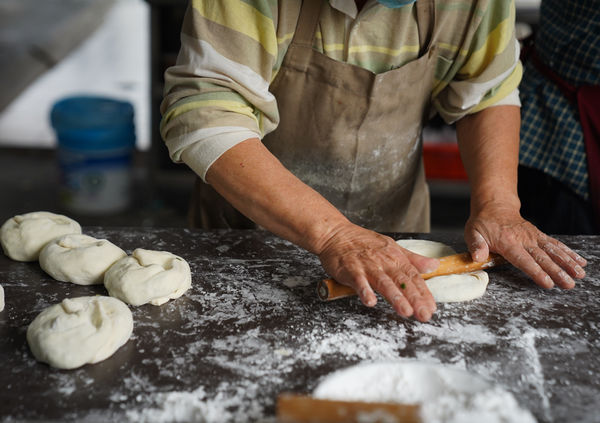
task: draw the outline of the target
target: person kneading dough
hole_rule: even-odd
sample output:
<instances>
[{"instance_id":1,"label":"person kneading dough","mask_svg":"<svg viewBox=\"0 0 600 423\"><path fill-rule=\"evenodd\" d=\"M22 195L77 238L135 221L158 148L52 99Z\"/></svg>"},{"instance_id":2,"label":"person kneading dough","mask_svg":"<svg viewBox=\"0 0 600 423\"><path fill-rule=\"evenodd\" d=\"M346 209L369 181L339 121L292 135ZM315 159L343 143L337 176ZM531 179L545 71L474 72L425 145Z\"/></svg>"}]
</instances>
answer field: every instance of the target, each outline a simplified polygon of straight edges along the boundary
<instances>
[{"instance_id":1,"label":"person kneading dough","mask_svg":"<svg viewBox=\"0 0 600 423\"><path fill-rule=\"evenodd\" d=\"M13 260L26 262L38 260L41 249L50 241L55 238L62 235L82 232L80 224L67 216L42 211L40 212L33 212L21 215L17 215L7 220L0 229L0 240L4 253Z\"/></svg>"},{"instance_id":2,"label":"person kneading dough","mask_svg":"<svg viewBox=\"0 0 600 423\"><path fill-rule=\"evenodd\" d=\"M105 272L104 284L110 295L118 298L132 305L136 306L148 303L155 305L161 305L172 299L180 297L191 285L191 272L188 263L182 258L168 252L139 249L134 250L133 254L118 261Z\"/></svg>"},{"instance_id":3,"label":"person kneading dough","mask_svg":"<svg viewBox=\"0 0 600 423\"><path fill-rule=\"evenodd\" d=\"M51 306L40 313L29 326L27 330L27 341L33 354L38 361L45 362L53 367L63 369L73 369L88 363L96 363L109 357L129 339L133 329L133 321L132 314L128 307L118 299L105 296L89 296L62 300L61 303Z\"/></svg>"},{"instance_id":4,"label":"person kneading dough","mask_svg":"<svg viewBox=\"0 0 600 423\"><path fill-rule=\"evenodd\" d=\"M123 250L105 239L100 240L87 235L79 234L69 234L52 240L42 250L39 257L40 267L57 281L70 282L81 285L102 284L106 270L120 259L128 255Z\"/></svg>"},{"instance_id":5,"label":"person kneading dough","mask_svg":"<svg viewBox=\"0 0 600 423\"><path fill-rule=\"evenodd\" d=\"M521 217L517 188L520 115L518 89L522 71L514 21L514 1L440 0L253 1L231 0L217 8L212 0L191 1L181 31L181 47L176 63L165 71L164 99L161 105L161 133L173 161L187 164L198 176L189 216L196 226L207 228L264 228L317 256L329 277L354 289L365 306L374 307L379 292L399 315L429 321L437 306L420 274L432 272L440 262L405 250L382 232L429 232L430 201L422 157L422 127L434 113L456 127L458 147L469 178L471 212L463 233L473 260L482 262L494 251L529 275L541 287L571 289L585 274L586 260Z\"/></svg>"}]
</instances>

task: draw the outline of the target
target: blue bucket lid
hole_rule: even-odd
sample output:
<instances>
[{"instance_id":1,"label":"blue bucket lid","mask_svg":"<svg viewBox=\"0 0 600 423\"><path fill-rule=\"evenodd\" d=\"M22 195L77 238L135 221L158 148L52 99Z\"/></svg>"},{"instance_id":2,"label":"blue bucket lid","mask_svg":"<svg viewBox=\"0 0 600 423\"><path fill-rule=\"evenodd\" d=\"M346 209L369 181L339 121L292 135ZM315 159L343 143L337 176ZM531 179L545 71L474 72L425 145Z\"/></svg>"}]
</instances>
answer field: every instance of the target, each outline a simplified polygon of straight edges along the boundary
<instances>
[{"instance_id":1,"label":"blue bucket lid","mask_svg":"<svg viewBox=\"0 0 600 423\"><path fill-rule=\"evenodd\" d=\"M50 118L53 127L57 129L95 129L110 128L133 125L133 120L134 110L131 103L104 97L94 96L76 96L64 98L55 103L52 108Z\"/></svg>"}]
</instances>

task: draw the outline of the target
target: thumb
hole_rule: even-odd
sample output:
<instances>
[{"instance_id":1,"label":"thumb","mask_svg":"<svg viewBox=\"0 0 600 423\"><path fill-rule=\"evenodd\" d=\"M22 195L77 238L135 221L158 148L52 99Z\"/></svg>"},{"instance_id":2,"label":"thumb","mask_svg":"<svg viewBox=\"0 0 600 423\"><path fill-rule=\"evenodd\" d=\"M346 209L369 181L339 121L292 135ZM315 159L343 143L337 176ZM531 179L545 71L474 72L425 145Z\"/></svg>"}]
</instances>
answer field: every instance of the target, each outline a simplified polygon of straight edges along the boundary
<instances>
[{"instance_id":1,"label":"thumb","mask_svg":"<svg viewBox=\"0 0 600 423\"><path fill-rule=\"evenodd\" d=\"M409 260L414 267L418 270L420 274L430 273L438 268L440 263L438 259L431 258L414 253L410 251L406 250L406 255Z\"/></svg>"},{"instance_id":2,"label":"thumb","mask_svg":"<svg viewBox=\"0 0 600 423\"><path fill-rule=\"evenodd\" d=\"M489 248L488 244L482 235L476 230L473 229L465 232L465 240L472 258L475 262L481 262L487 259L489 255Z\"/></svg>"}]
</instances>

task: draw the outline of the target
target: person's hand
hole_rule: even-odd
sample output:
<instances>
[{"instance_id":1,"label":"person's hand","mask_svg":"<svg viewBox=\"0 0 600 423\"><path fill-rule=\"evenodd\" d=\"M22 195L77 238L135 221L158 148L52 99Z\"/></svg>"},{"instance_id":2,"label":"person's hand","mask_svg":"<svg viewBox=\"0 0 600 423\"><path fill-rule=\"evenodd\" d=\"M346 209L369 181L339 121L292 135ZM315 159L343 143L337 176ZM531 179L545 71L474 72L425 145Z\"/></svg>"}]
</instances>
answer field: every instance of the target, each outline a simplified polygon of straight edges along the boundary
<instances>
[{"instance_id":1,"label":"person's hand","mask_svg":"<svg viewBox=\"0 0 600 423\"><path fill-rule=\"evenodd\" d=\"M440 261L415 254L401 247L388 237L349 223L337 229L324 245L318 255L326 272L339 283L352 287L358 294L363 304L372 308L377 302L374 290L380 293L392 306L399 315L408 317L414 314L419 321L428 321L437 308L435 302L420 274L436 270Z\"/></svg>"},{"instance_id":2,"label":"person's hand","mask_svg":"<svg viewBox=\"0 0 600 423\"><path fill-rule=\"evenodd\" d=\"M487 207L478 213L472 214L465 227L465 240L474 261L482 261L486 259L490 251L498 253L515 266L523 271L532 278L537 285L549 289L556 285L565 289L572 289L575 285L574 279L584 278L585 274L583 267L587 264L586 260L559 241L541 232L532 224L521 217L520 213L513 208L493 205Z\"/></svg>"}]
</instances>

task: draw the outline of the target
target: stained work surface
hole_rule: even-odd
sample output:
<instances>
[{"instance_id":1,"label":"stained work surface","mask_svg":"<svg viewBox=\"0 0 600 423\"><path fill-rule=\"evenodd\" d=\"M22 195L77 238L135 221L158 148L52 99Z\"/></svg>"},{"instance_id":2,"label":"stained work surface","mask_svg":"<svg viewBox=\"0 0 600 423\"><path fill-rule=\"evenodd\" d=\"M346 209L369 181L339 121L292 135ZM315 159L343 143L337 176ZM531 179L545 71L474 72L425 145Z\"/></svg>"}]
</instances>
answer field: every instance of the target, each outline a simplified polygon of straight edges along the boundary
<instances>
[{"instance_id":1,"label":"stained work surface","mask_svg":"<svg viewBox=\"0 0 600 423\"><path fill-rule=\"evenodd\" d=\"M183 297L159 307L149 305L133 308L134 332L129 342L106 361L71 371L60 371L34 361L25 340L27 326L41 310L68 297L107 293L102 286L85 287L53 281L36 263L17 263L0 254L0 282L5 290L7 307L0 315L0 379L4 388L0 390L0 420L119 421L243 421L272 420L276 395L284 391L309 393L326 373L363 361L411 359L454 366L473 372L506 388L542 422L596 422L600 392L600 302L600 237L563 237L559 238L589 260L588 276L572 291L538 289L516 269L507 266L490 271L490 284L484 297L467 303L440 304L434 318L426 324L400 318L382 301L372 310L361 305L355 297L324 304L317 299L314 286L324 275L317 258L285 241L261 231L190 231L183 229L107 229L89 226L83 232L98 238L106 238L131 253L134 248L163 249L184 257L192 268L193 286ZM446 242L458 251L466 250L460 237L449 234L414 235L410 236Z\"/></svg>"}]
</instances>

